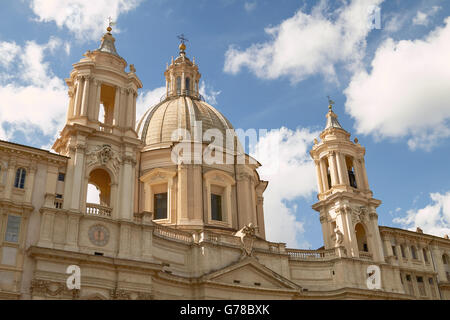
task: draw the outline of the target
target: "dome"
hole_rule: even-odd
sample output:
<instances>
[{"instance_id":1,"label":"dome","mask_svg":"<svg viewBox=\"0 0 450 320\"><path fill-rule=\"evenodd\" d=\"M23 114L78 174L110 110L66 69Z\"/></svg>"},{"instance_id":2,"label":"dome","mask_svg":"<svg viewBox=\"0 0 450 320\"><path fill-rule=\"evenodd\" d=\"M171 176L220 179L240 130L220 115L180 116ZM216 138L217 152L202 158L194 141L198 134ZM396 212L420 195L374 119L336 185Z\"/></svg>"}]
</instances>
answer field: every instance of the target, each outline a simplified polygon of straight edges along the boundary
<instances>
[{"instance_id":1,"label":"dome","mask_svg":"<svg viewBox=\"0 0 450 320\"><path fill-rule=\"evenodd\" d=\"M148 110L141 119L137 126L137 131L140 137L146 146L155 146L161 144L170 144L173 142L172 137L173 132L179 129L186 129L191 135L191 137L194 141L194 130L195 122L201 121L202 131L202 137L207 130L215 128L219 130L225 139L227 130L234 130L231 124L221 113L208 103L198 98L187 96L175 96L177 97L168 98Z\"/></svg>"}]
</instances>

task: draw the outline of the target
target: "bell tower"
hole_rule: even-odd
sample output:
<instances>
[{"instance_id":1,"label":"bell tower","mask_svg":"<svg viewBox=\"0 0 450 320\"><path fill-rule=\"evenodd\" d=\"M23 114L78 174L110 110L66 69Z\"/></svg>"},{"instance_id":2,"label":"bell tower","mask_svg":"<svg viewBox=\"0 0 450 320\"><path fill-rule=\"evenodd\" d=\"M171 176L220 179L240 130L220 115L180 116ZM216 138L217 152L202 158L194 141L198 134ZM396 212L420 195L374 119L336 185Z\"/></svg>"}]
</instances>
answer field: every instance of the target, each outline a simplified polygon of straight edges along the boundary
<instances>
[{"instance_id":1,"label":"bell tower","mask_svg":"<svg viewBox=\"0 0 450 320\"><path fill-rule=\"evenodd\" d=\"M375 210L382 202L373 198L373 194L369 186L364 160L365 148L359 144L358 139L350 140L351 134L342 128L337 116L332 109L334 102L329 100L329 111L326 116L327 120L325 128L320 135L320 143L316 138L310 154L315 163L319 193L318 202L311 207L320 213L320 218L325 246L326 249L339 247L341 256L370 259L377 261L384 261L381 240L378 227L378 216Z\"/></svg>"},{"instance_id":2,"label":"bell tower","mask_svg":"<svg viewBox=\"0 0 450 320\"><path fill-rule=\"evenodd\" d=\"M136 104L137 92L143 85L136 75L134 66L130 65L129 72L125 71L128 63L116 52L114 36L110 25L101 40L100 47L93 51L88 51L84 54L85 58L74 64L70 77L66 82L69 88L69 103L66 124L53 146L55 151L70 158L66 172L64 191L63 208L72 211L128 220L132 219L135 179L135 170L137 153L141 143L135 130ZM99 190L99 203L87 203L87 192L89 183Z\"/></svg>"}]
</instances>

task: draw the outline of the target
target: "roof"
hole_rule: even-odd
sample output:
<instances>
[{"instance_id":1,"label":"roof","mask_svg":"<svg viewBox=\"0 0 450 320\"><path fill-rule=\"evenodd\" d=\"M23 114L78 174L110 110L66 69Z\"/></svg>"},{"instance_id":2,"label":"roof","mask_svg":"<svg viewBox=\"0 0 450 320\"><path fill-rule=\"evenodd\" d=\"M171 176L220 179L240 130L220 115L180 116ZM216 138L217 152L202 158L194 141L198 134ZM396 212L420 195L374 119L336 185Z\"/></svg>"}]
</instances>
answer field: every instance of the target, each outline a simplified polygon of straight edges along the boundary
<instances>
[{"instance_id":1,"label":"roof","mask_svg":"<svg viewBox=\"0 0 450 320\"><path fill-rule=\"evenodd\" d=\"M172 135L179 129L184 129L189 132L191 140L201 140L205 132L210 129L218 129L225 139L227 136L227 130L234 130L230 122L216 109L205 101L188 96L179 96L167 99L151 108L146 112L137 125L137 132L146 145L154 145L162 143L171 143L178 140L179 135L173 138ZM195 130L201 130L202 137L194 137Z\"/></svg>"}]
</instances>

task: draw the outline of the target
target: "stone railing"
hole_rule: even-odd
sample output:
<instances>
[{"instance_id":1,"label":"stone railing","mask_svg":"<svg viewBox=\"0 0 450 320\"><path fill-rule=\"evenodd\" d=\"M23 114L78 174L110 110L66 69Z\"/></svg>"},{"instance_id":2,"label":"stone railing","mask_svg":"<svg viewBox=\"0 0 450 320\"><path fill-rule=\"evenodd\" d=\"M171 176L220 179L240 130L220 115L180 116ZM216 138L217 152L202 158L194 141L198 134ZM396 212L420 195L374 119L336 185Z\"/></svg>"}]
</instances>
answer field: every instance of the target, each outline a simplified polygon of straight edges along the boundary
<instances>
[{"instance_id":1,"label":"stone railing","mask_svg":"<svg viewBox=\"0 0 450 320\"><path fill-rule=\"evenodd\" d=\"M112 209L112 208L104 206L98 205L99 204L86 203L86 214L92 216L111 217Z\"/></svg>"},{"instance_id":2,"label":"stone railing","mask_svg":"<svg viewBox=\"0 0 450 320\"><path fill-rule=\"evenodd\" d=\"M372 260L373 259L373 255L372 254L368 252L360 251L359 253L359 257L362 259L368 260Z\"/></svg>"},{"instance_id":3,"label":"stone railing","mask_svg":"<svg viewBox=\"0 0 450 320\"><path fill-rule=\"evenodd\" d=\"M316 260L331 259L335 257L336 257L335 249L323 250L308 250L290 249L286 249L286 253L289 255L289 259L296 260Z\"/></svg>"},{"instance_id":4,"label":"stone railing","mask_svg":"<svg viewBox=\"0 0 450 320\"><path fill-rule=\"evenodd\" d=\"M153 231L154 235L160 236L164 238L182 241L182 242L191 243L193 242L193 238L191 234L188 232L181 231L155 224L154 227Z\"/></svg>"}]
</instances>

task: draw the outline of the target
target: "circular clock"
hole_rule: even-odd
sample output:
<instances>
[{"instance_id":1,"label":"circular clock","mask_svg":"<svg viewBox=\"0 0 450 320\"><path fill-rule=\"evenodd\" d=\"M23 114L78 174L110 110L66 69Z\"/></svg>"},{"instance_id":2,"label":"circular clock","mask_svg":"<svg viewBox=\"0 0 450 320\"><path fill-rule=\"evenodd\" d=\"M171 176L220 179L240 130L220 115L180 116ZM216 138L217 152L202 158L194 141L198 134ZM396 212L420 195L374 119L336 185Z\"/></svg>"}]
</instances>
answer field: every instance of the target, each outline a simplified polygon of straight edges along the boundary
<instances>
[{"instance_id":1,"label":"circular clock","mask_svg":"<svg viewBox=\"0 0 450 320\"><path fill-rule=\"evenodd\" d=\"M109 230L104 226L99 224L91 227L90 228L88 232L89 238L92 243L97 246L104 246L108 243L109 239Z\"/></svg>"}]
</instances>

